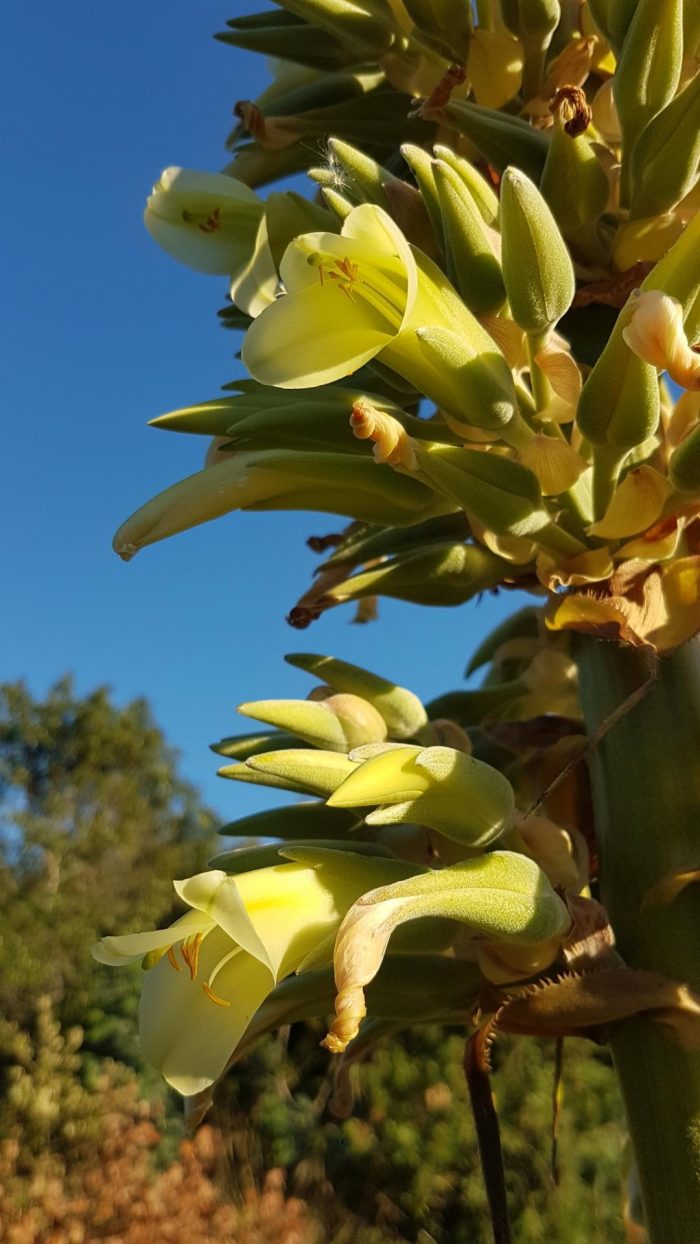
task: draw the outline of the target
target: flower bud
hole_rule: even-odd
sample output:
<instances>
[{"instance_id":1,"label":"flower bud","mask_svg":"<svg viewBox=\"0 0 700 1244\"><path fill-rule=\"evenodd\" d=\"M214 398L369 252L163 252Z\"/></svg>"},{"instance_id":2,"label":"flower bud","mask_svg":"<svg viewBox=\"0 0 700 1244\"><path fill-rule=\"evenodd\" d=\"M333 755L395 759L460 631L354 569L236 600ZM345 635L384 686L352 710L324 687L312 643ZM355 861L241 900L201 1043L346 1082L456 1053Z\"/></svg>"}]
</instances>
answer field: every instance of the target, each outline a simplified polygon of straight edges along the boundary
<instances>
[{"instance_id":1,"label":"flower bud","mask_svg":"<svg viewBox=\"0 0 700 1244\"><path fill-rule=\"evenodd\" d=\"M498 197L485 177L467 160L446 146L436 145L434 149L435 158L455 171L468 191L485 224L497 229L499 224L500 208Z\"/></svg>"},{"instance_id":2,"label":"flower bud","mask_svg":"<svg viewBox=\"0 0 700 1244\"><path fill-rule=\"evenodd\" d=\"M312 453L282 450L264 450L257 452L230 454L229 458L179 482L155 497L129 518L118 530L112 545L123 560L129 560L143 547L238 509L298 509L340 513L366 521L401 525L414 519L424 507L434 508L434 496L421 484L388 468L377 468L372 462L354 454Z\"/></svg>"},{"instance_id":3,"label":"flower bud","mask_svg":"<svg viewBox=\"0 0 700 1244\"><path fill-rule=\"evenodd\" d=\"M414 693L360 667L332 657L317 654L295 653L286 655L285 660L291 665L321 678L338 693L360 696L376 709L386 723L388 734L395 739L412 738L427 723L427 716L421 701Z\"/></svg>"},{"instance_id":4,"label":"flower bud","mask_svg":"<svg viewBox=\"0 0 700 1244\"><path fill-rule=\"evenodd\" d=\"M509 30L519 38L524 39L534 36L551 36L559 22L561 11L559 0L501 0L501 11L504 22Z\"/></svg>"},{"instance_id":5,"label":"flower bud","mask_svg":"<svg viewBox=\"0 0 700 1244\"><path fill-rule=\"evenodd\" d=\"M423 445L415 447L421 474L469 514L473 513L484 526L499 534L532 535L548 525L549 516L543 507L538 481L529 469L507 458L477 451L440 445Z\"/></svg>"},{"instance_id":6,"label":"flower bud","mask_svg":"<svg viewBox=\"0 0 700 1244\"><path fill-rule=\"evenodd\" d=\"M502 263L506 290L514 319L528 333L541 334L549 330L569 309L575 293L575 278L571 260L551 211L534 184L519 169L509 168L503 176L501 192Z\"/></svg>"},{"instance_id":7,"label":"flower bud","mask_svg":"<svg viewBox=\"0 0 700 1244\"><path fill-rule=\"evenodd\" d=\"M518 439L529 431L522 426L511 372L504 357L487 332L477 323L478 332L473 332L471 341L454 331L437 326L419 327L414 334L418 348L425 360L442 379L445 399L442 403L444 417L449 426L458 433L473 427L492 431L510 443L512 435Z\"/></svg>"},{"instance_id":8,"label":"flower bud","mask_svg":"<svg viewBox=\"0 0 700 1244\"><path fill-rule=\"evenodd\" d=\"M329 186L323 186L323 197L330 210L341 223L348 217L354 208L355 204Z\"/></svg>"},{"instance_id":9,"label":"flower bud","mask_svg":"<svg viewBox=\"0 0 700 1244\"><path fill-rule=\"evenodd\" d=\"M633 307L628 303L619 316L612 333L583 387L577 410L577 425L581 432L593 445L629 449L641 444L657 430L660 411L659 385L655 368L632 352L623 338L623 331L631 317Z\"/></svg>"},{"instance_id":10,"label":"flower bud","mask_svg":"<svg viewBox=\"0 0 700 1244\"><path fill-rule=\"evenodd\" d=\"M639 0L624 38L614 80L614 97L622 128L624 150L629 153L647 123L673 98L679 81L683 54L683 0Z\"/></svg>"},{"instance_id":11,"label":"flower bud","mask_svg":"<svg viewBox=\"0 0 700 1244\"><path fill-rule=\"evenodd\" d=\"M243 765L225 767L219 771L221 776L262 785L280 786L301 793L328 797L358 766L346 756L334 751L296 748L262 754L249 758Z\"/></svg>"},{"instance_id":12,"label":"flower bud","mask_svg":"<svg viewBox=\"0 0 700 1244\"><path fill-rule=\"evenodd\" d=\"M343 838L348 837L361 827L362 814L329 808L324 800L306 800L248 815L221 826L217 831L222 837L233 837L242 840L277 838L285 840Z\"/></svg>"},{"instance_id":13,"label":"flower bud","mask_svg":"<svg viewBox=\"0 0 700 1244\"><path fill-rule=\"evenodd\" d=\"M290 18L288 13L274 10L227 20L225 31L217 33L214 37L222 43L277 59L291 61L297 65L311 67L313 80L318 76L313 70L337 71L356 57L355 49L346 47L325 30L311 27L305 21Z\"/></svg>"},{"instance_id":14,"label":"flower bud","mask_svg":"<svg viewBox=\"0 0 700 1244\"><path fill-rule=\"evenodd\" d=\"M391 178L391 174L373 159L357 148L336 138L329 138L328 143L328 158L335 184L349 198L355 203L372 202L388 210L389 206L383 187L385 181ZM297 233L305 232L298 229Z\"/></svg>"},{"instance_id":15,"label":"flower bud","mask_svg":"<svg viewBox=\"0 0 700 1244\"><path fill-rule=\"evenodd\" d=\"M442 216L434 174L434 162L429 155L423 148L409 144L403 144L400 149L403 158L414 176L432 227L434 235L438 243L442 248L443 240L443 233Z\"/></svg>"},{"instance_id":16,"label":"flower bud","mask_svg":"<svg viewBox=\"0 0 700 1244\"><path fill-rule=\"evenodd\" d=\"M447 747L403 747L392 749L365 761L330 797L330 806L346 808L376 804L381 805L366 816L366 823L376 825L410 822L426 825L437 830L453 841L472 847L482 847L497 838L509 822L514 806L514 796L509 782L498 771L466 754Z\"/></svg>"},{"instance_id":17,"label":"flower bud","mask_svg":"<svg viewBox=\"0 0 700 1244\"><path fill-rule=\"evenodd\" d=\"M434 165L434 176L442 217L448 276L457 289L468 308L476 315L486 312L496 313L506 300L502 273L493 238L489 238L482 217L467 188L457 173L448 165L438 160Z\"/></svg>"},{"instance_id":18,"label":"flower bud","mask_svg":"<svg viewBox=\"0 0 700 1244\"><path fill-rule=\"evenodd\" d=\"M294 0L286 6L296 15L313 26L317 26L335 36L343 43L353 44L376 56L391 44L393 32L393 21L391 11L379 0L362 0L362 4L350 3L346 0Z\"/></svg>"},{"instance_id":19,"label":"flower bud","mask_svg":"<svg viewBox=\"0 0 700 1244\"><path fill-rule=\"evenodd\" d=\"M634 217L651 217L667 211L676 205L692 190L698 179L698 167L700 163L700 76L696 75L686 87L648 122L634 146L631 157L631 210Z\"/></svg>"},{"instance_id":20,"label":"flower bud","mask_svg":"<svg viewBox=\"0 0 700 1244\"><path fill-rule=\"evenodd\" d=\"M346 753L353 748L365 743L383 741L387 736L385 721L373 706L360 697L346 693L341 695L331 695L321 700L272 700L241 704L238 709L241 714L282 729L317 748Z\"/></svg>"}]
</instances>

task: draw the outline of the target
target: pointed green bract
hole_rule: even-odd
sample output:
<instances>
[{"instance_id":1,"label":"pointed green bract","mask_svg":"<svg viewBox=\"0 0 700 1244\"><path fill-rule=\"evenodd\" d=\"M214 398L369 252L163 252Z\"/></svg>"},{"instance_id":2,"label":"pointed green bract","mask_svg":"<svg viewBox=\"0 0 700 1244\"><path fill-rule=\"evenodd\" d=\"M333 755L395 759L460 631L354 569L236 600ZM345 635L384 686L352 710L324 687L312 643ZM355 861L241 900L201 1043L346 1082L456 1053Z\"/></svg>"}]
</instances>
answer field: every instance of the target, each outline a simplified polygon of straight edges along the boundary
<instances>
[{"instance_id":1,"label":"pointed green bract","mask_svg":"<svg viewBox=\"0 0 700 1244\"><path fill-rule=\"evenodd\" d=\"M389 750L364 761L335 791L328 801L332 807L380 806L366 816L367 824L378 825L412 822L430 826L452 840L470 847L483 847L496 839L509 824L514 808L514 795L509 782L496 770L470 756L448 747L406 747Z\"/></svg>"},{"instance_id":2,"label":"pointed green bract","mask_svg":"<svg viewBox=\"0 0 700 1244\"><path fill-rule=\"evenodd\" d=\"M458 290L466 306L477 315L484 312L494 313L501 308L505 299L505 291L500 263L485 231L483 219L467 188L453 169L440 161L434 163L435 182L442 215L448 275Z\"/></svg>"},{"instance_id":3,"label":"pointed green bract","mask_svg":"<svg viewBox=\"0 0 700 1244\"><path fill-rule=\"evenodd\" d=\"M318 838L344 838L354 833L362 826L362 814L329 808L324 801L307 800L253 814L223 825L217 831L221 836L248 839L278 838L284 840Z\"/></svg>"},{"instance_id":4,"label":"pointed green bract","mask_svg":"<svg viewBox=\"0 0 700 1244\"><path fill-rule=\"evenodd\" d=\"M456 606L497 585L510 568L503 560L480 546L457 543L434 543L423 549L408 550L377 567L352 576L329 589L328 597L338 602L361 599L367 596L384 596L424 605Z\"/></svg>"},{"instance_id":5,"label":"pointed green bract","mask_svg":"<svg viewBox=\"0 0 700 1244\"><path fill-rule=\"evenodd\" d=\"M363 696L385 720L389 735L395 739L411 738L425 725L427 718L422 703L412 692L362 668L332 657L314 654L296 653L285 656L288 663L321 678L338 692Z\"/></svg>"},{"instance_id":6,"label":"pointed green bract","mask_svg":"<svg viewBox=\"0 0 700 1244\"><path fill-rule=\"evenodd\" d=\"M448 104L444 111L450 122L473 142L487 161L500 171L511 165L516 166L532 179L538 181L542 173L547 155L549 140L542 131L534 128L526 121L492 109L458 100Z\"/></svg>"}]
</instances>

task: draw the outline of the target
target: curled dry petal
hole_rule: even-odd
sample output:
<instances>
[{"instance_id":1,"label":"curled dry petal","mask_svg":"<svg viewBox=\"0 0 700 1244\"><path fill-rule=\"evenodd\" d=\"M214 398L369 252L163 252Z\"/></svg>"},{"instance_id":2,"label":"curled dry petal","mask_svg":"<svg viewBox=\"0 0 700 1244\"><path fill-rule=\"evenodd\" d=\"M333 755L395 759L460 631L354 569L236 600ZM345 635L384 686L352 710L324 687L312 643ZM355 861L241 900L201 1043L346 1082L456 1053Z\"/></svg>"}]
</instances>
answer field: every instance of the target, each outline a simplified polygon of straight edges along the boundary
<instances>
[{"instance_id":1,"label":"curled dry petal","mask_svg":"<svg viewBox=\"0 0 700 1244\"><path fill-rule=\"evenodd\" d=\"M368 403L359 401L353 407L350 419L350 425L355 437L362 440L369 439L374 443L373 455L376 463L385 463L394 467L401 467L410 472L417 471L417 461L411 439L401 423L392 416L379 410Z\"/></svg>"}]
</instances>

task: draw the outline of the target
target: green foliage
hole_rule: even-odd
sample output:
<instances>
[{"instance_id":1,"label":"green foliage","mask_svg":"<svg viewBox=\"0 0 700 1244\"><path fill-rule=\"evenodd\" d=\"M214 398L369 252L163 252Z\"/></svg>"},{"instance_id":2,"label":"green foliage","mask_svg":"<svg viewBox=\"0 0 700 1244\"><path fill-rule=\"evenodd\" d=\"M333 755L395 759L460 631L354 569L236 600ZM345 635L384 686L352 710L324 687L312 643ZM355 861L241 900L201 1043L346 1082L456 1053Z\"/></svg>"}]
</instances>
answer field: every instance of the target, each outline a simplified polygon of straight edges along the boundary
<instances>
[{"instance_id":1,"label":"green foliage","mask_svg":"<svg viewBox=\"0 0 700 1244\"><path fill-rule=\"evenodd\" d=\"M68 678L53 687L44 700L35 700L21 682L0 687L0 903L3 915L0 937L0 1008L7 1019L30 1027L39 997L46 994L57 1006L62 1025L84 1025L86 1048L132 1061L138 1060L133 1032L139 985L135 975L107 973L92 961L88 948L100 935L167 922L176 914L171 878L191 874L204 866L211 847L212 816L200 806L194 790L177 776L175 756L152 719L145 701L135 701L123 708L115 706L104 688L78 698Z\"/></svg>"},{"instance_id":2,"label":"green foliage","mask_svg":"<svg viewBox=\"0 0 700 1244\"><path fill-rule=\"evenodd\" d=\"M328 1064L316 1045L321 1029L296 1027L261 1044L235 1071L219 1092L218 1115L234 1132L236 1152L245 1153L257 1179L273 1165L287 1169L291 1187L326 1218L329 1239L375 1244L390 1240L442 1244L489 1244L490 1232L475 1137L462 1068L464 1036L433 1026L391 1037L373 1050L372 1059L350 1073L356 1096L351 1116L336 1121L328 1111ZM550 1167L554 1059L552 1042L507 1039L496 1045L494 1083L500 1121L515 1244L534 1244L553 1239L559 1244L615 1244L623 1239L620 1209L619 1172L624 1135L615 1080L607 1053L578 1040L566 1043L563 1104L559 1132L560 1186L551 1182Z\"/></svg>"}]
</instances>

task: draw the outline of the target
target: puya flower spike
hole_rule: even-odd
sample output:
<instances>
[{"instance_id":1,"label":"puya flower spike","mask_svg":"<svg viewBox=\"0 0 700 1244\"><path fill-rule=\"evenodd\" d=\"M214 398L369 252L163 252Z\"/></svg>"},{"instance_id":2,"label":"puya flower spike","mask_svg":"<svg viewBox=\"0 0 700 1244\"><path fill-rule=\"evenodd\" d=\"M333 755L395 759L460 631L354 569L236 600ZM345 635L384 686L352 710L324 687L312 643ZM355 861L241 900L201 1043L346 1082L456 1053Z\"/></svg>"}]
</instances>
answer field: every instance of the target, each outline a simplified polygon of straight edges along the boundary
<instances>
[{"instance_id":1,"label":"puya flower spike","mask_svg":"<svg viewBox=\"0 0 700 1244\"><path fill-rule=\"evenodd\" d=\"M414 822L434 828L452 840L473 847L482 847L495 840L509 823L514 807L514 796L509 781L492 767L450 747L395 747L381 748L366 759L366 749L360 748L350 753L351 760L361 763L336 789L328 801L330 806L344 808L372 805L380 805L366 816L366 824L379 825Z\"/></svg>"},{"instance_id":2,"label":"puya flower spike","mask_svg":"<svg viewBox=\"0 0 700 1244\"><path fill-rule=\"evenodd\" d=\"M506 943L515 953L545 947L545 958L552 962L572 922L567 908L552 888L545 875L531 859L515 853L498 851L364 894L348 912L337 935L334 958L337 993L335 1021L323 1044L333 1053L341 1053L357 1033L365 1014L364 987L374 978L382 962L392 933L404 922L433 917L449 918L463 923L486 945ZM516 968L511 979L519 978Z\"/></svg>"},{"instance_id":3,"label":"puya flower spike","mask_svg":"<svg viewBox=\"0 0 700 1244\"><path fill-rule=\"evenodd\" d=\"M191 909L167 929L102 938L91 951L99 962L118 966L141 960L146 971L141 996L139 1023L143 1053L177 1091L186 1096L200 1092L218 1079L256 1012L278 982L299 968L307 956L333 934L349 905L369 887L388 882L413 870L397 861L335 852L348 866L324 869L322 861L312 867L286 862L231 877L217 869L174 883L177 895Z\"/></svg>"}]
</instances>

